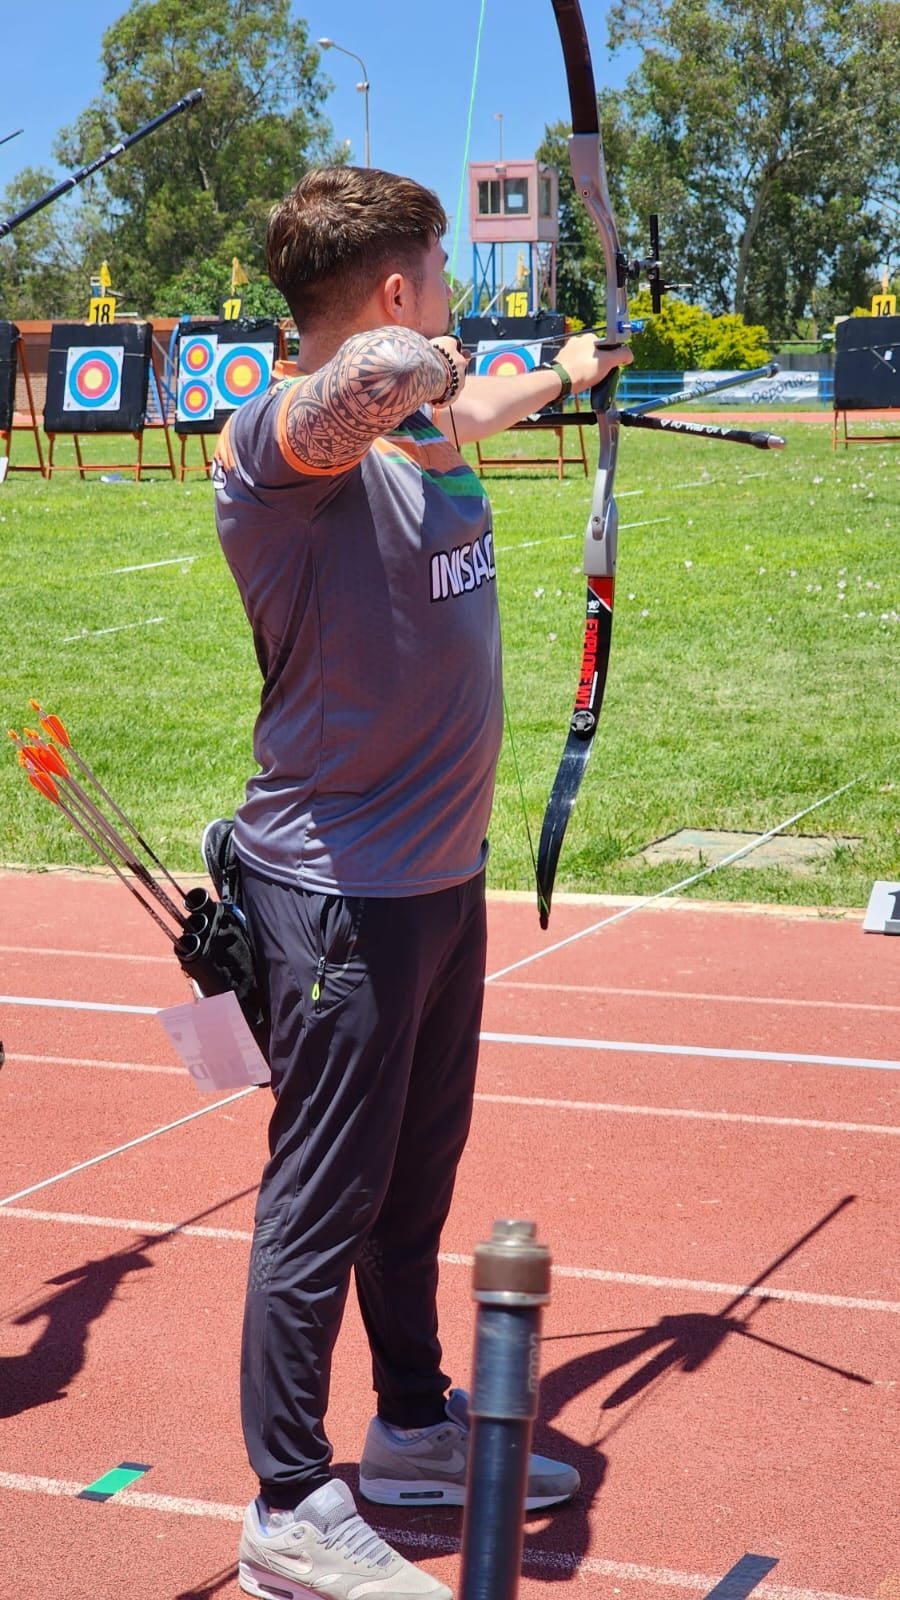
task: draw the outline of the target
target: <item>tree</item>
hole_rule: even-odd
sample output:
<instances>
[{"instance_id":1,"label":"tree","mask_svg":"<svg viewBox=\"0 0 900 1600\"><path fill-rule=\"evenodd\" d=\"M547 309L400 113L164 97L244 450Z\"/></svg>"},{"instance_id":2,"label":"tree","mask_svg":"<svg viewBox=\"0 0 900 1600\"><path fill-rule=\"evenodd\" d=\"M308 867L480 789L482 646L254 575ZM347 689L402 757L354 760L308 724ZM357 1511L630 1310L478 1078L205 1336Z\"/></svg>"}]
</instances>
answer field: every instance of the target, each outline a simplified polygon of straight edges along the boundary
<instances>
[{"instance_id":1,"label":"tree","mask_svg":"<svg viewBox=\"0 0 900 1600\"><path fill-rule=\"evenodd\" d=\"M644 51L623 97L631 134L626 177L632 213L661 212L671 275L689 279L713 311L733 310L785 337L816 299L820 315L844 311L866 294L875 264L885 256L888 230L882 203L898 194L894 104L900 54L900 0L618 0L610 19L611 48L633 41Z\"/></svg>"},{"instance_id":2,"label":"tree","mask_svg":"<svg viewBox=\"0 0 900 1600\"><path fill-rule=\"evenodd\" d=\"M267 212L312 164L339 162L345 154L332 146L329 127L320 109L329 85L318 74L319 53L309 46L305 22L290 20L290 0L136 0L102 38L103 93L61 137L57 152L68 168L86 164L115 140L120 128L131 132L197 86L204 90L203 102L132 148L92 180L106 223L104 254L109 259L116 287L124 291L123 307L149 314L170 298L166 286L215 260L221 263L225 284L235 254L249 268L261 273Z\"/></svg>"}]
</instances>

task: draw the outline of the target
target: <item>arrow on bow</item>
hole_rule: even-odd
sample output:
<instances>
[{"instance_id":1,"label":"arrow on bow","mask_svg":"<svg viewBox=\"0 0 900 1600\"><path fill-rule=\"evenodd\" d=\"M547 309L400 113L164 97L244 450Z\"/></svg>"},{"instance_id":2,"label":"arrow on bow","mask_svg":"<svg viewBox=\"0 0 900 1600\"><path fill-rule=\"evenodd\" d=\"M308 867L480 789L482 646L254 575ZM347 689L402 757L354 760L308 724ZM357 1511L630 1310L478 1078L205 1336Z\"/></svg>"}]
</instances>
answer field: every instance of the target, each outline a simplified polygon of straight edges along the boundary
<instances>
[{"instance_id":1,"label":"arrow on bow","mask_svg":"<svg viewBox=\"0 0 900 1600\"><path fill-rule=\"evenodd\" d=\"M599 458L584 546L584 571L587 578L585 633L577 693L565 747L544 815L536 866L538 908L541 928L547 928L556 869L567 824L589 759L604 694L612 635L618 515L613 491L620 423L613 403L619 374L617 370L591 392L590 403L598 428ZM627 345L631 331L627 298L628 264L620 246L608 190L591 57L579 0L552 0L565 63L572 117L569 154L575 186L596 227L603 249L606 279L605 349Z\"/></svg>"}]
</instances>

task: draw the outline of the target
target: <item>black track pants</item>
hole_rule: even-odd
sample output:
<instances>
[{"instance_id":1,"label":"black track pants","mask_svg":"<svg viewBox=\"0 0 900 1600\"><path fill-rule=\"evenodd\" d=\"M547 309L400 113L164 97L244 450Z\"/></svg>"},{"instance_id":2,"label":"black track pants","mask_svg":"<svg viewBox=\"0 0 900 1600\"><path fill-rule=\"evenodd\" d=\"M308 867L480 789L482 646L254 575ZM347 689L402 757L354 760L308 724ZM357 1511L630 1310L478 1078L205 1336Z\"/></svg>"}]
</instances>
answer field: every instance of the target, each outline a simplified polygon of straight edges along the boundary
<instances>
[{"instance_id":1,"label":"black track pants","mask_svg":"<svg viewBox=\"0 0 900 1600\"><path fill-rule=\"evenodd\" d=\"M276 1103L269 1130L269 1155L259 1193L246 1303L241 1374L242 1419L248 1454L269 1505L291 1507L328 1477L331 1451L324 1428L332 1354L346 1301L352 1267L371 1348L379 1414L400 1426L425 1426L441 1419L448 1379L442 1371L435 1302L439 1243L470 1122L482 1005L486 939L483 874L455 889L404 899L354 899L296 890L243 869L243 889L271 1020L270 1058Z\"/></svg>"}]
</instances>

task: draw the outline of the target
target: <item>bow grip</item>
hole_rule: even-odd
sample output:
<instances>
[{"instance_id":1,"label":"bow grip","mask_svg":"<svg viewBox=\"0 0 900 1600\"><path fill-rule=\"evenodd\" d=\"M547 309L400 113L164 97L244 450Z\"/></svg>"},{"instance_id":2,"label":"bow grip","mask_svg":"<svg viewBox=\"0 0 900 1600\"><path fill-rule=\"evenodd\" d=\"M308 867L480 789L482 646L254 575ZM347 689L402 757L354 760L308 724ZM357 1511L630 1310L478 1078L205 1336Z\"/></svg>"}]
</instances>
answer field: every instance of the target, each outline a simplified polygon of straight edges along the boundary
<instances>
[{"instance_id":1,"label":"bow grip","mask_svg":"<svg viewBox=\"0 0 900 1600\"><path fill-rule=\"evenodd\" d=\"M592 410L596 413L608 411L612 408L620 376L621 368L615 367L602 382L592 387L590 393L590 402Z\"/></svg>"}]
</instances>

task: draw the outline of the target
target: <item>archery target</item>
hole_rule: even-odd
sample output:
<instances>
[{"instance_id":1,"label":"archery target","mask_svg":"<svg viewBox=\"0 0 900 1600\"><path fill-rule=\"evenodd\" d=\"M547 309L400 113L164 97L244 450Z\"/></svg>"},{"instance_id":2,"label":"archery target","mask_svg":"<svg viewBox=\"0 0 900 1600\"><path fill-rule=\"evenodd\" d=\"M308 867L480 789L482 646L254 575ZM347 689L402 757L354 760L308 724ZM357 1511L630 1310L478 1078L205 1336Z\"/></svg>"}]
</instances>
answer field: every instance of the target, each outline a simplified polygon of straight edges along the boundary
<instances>
[{"instance_id":1,"label":"archery target","mask_svg":"<svg viewBox=\"0 0 900 1600\"><path fill-rule=\"evenodd\" d=\"M510 377L533 371L540 363L540 346L532 346L501 341L480 341L476 352L475 375Z\"/></svg>"},{"instance_id":2,"label":"archery target","mask_svg":"<svg viewBox=\"0 0 900 1600\"><path fill-rule=\"evenodd\" d=\"M15 411L17 360L17 348L19 337L19 329L14 323L0 321L0 433L11 429Z\"/></svg>"},{"instance_id":3,"label":"archery target","mask_svg":"<svg viewBox=\"0 0 900 1600\"><path fill-rule=\"evenodd\" d=\"M125 352L123 348L79 348L72 346L67 353L64 380L63 410L67 412L102 411L117 411L121 403L122 369Z\"/></svg>"},{"instance_id":4,"label":"archery target","mask_svg":"<svg viewBox=\"0 0 900 1600\"><path fill-rule=\"evenodd\" d=\"M177 397L176 420L196 421L201 420L208 420L214 417L215 411L213 392L210 383L202 379L189 378L180 382Z\"/></svg>"},{"instance_id":5,"label":"archery target","mask_svg":"<svg viewBox=\"0 0 900 1600\"><path fill-rule=\"evenodd\" d=\"M217 337L213 334L193 334L180 339L178 351L178 374L176 392L176 423L187 421L194 422L211 420L215 413L215 400L213 384L213 374L218 347Z\"/></svg>"},{"instance_id":6,"label":"archery target","mask_svg":"<svg viewBox=\"0 0 900 1600\"><path fill-rule=\"evenodd\" d=\"M218 345L218 341L215 335L192 335L181 340L179 348L179 374L185 377L198 378L210 375L215 362Z\"/></svg>"},{"instance_id":7,"label":"archery target","mask_svg":"<svg viewBox=\"0 0 900 1600\"><path fill-rule=\"evenodd\" d=\"M271 342L227 345L219 348L215 365L214 380L217 407L233 409L264 392L271 379L273 352Z\"/></svg>"}]
</instances>

